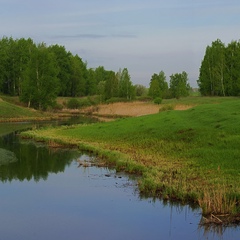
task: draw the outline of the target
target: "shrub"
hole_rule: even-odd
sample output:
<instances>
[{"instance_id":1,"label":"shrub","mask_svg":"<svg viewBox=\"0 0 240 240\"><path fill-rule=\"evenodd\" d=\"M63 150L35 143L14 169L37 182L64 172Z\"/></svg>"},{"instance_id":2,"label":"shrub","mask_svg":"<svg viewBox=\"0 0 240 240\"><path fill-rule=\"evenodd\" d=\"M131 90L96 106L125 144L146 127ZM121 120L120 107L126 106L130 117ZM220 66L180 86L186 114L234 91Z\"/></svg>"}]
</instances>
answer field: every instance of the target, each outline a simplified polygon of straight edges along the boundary
<instances>
[{"instance_id":1,"label":"shrub","mask_svg":"<svg viewBox=\"0 0 240 240\"><path fill-rule=\"evenodd\" d=\"M167 105L163 105L159 110L159 112L167 111L174 110L175 106L172 104L165 104Z\"/></svg>"},{"instance_id":2,"label":"shrub","mask_svg":"<svg viewBox=\"0 0 240 240\"><path fill-rule=\"evenodd\" d=\"M79 101L75 98L72 98L68 100L67 104L67 108L72 109L77 109L81 106L80 105Z\"/></svg>"},{"instance_id":3,"label":"shrub","mask_svg":"<svg viewBox=\"0 0 240 240\"><path fill-rule=\"evenodd\" d=\"M63 105L59 103L55 102L54 102L52 106L52 110L55 111L59 111L63 109Z\"/></svg>"},{"instance_id":4,"label":"shrub","mask_svg":"<svg viewBox=\"0 0 240 240\"><path fill-rule=\"evenodd\" d=\"M88 98L82 98L78 100L79 104L78 108L81 108L91 106L92 104Z\"/></svg>"},{"instance_id":5,"label":"shrub","mask_svg":"<svg viewBox=\"0 0 240 240\"><path fill-rule=\"evenodd\" d=\"M158 97L154 99L154 103L157 104L161 104L162 102L162 98Z\"/></svg>"},{"instance_id":6,"label":"shrub","mask_svg":"<svg viewBox=\"0 0 240 240\"><path fill-rule=\"evenodd\" d=\"M152 101L152 97L150 96L141 96L136 98L138 99L136 100L143 102L148 102Z\"/></svg>"},{"instance_id":7,"label":"shrub","mask_svg":"<svg viewBox=\"0 0 240 240\"><path fill-rule=\"evenodd\" d=\"M123 102L129 102L129 100L125 98L116 97L112 97L114 98L111 98L107 100L106 99L106 103L110 103Z\"/></svg>"}]
</instances>

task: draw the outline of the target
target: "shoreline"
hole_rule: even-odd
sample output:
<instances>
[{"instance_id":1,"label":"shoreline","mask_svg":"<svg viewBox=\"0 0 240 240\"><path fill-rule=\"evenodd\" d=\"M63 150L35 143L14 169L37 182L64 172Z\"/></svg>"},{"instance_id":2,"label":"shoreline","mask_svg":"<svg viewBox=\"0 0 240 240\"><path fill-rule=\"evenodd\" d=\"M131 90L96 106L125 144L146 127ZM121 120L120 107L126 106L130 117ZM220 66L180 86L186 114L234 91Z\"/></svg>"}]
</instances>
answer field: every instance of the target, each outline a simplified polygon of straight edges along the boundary
<instances>
[{"instance_id":1,"label":"shoreline","mask_svg":"<svg viewBox=\"0 0 240 240\"><path fill-rule=\"evenodd\" d=\"M71 139L54 136L50 133L48 137L44 134L38 135L38 131L27 131L20 134L21 138L28 138L32 139L36 141L41 141L46 143L50 147L56 148L61 147L76 147L80 150L86 151L97 156L100 162L99 164L103 163L108 167L114 167L118 171L123 171L129 174L132 174L140 176L138 183L138 186L140 194L150 197L157 198L169 201L178 202L183 204L196 205L200 207L198 203L197 199L190 195L187 195L180 198L175 194L173 190L172 194L167 194L168 191L172 191L170 188L165 192L165 188L160 189L150 183L144 182L143 178L147 178L146 177L149 168L138 163L134 160L130 158L130 156L120 151L116 150L114 146L110 149L107 149L100 145L93 142L82 141L72 138ZM202 214L202 219L199 225L220 225L225 226L240 225L240 213L236 214L230 214L212 213L210 214Z\"/></svg>"}]
</instances>

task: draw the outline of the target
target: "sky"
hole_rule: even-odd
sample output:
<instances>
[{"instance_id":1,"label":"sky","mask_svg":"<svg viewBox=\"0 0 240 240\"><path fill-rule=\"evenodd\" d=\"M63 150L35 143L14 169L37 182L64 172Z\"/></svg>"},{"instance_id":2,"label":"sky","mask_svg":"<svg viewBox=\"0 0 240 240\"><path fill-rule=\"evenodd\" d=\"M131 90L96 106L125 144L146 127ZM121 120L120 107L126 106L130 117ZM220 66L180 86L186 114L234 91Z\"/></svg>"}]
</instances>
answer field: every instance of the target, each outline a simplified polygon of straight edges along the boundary
<instances>
[{"instance_id":1,"label":"sky","mask_svg":"<svg viewBox=\"0 0 240 240\"><path fill-rule=\"evenodd\" d=\"M149 87L151 77L154 73L165 72L168 82L170 75L184 71L188 72L189 82L192 87L197 87L197 81L199 74L199 69L207 46L218 39L226 44L240 39L240 0L113 0L0 0L0 37L27 38L31 38L37 43L43 42L49 45L56 44L65 46L66 50L79 55L87 64L88 68L95 68L102 65L107 70L112 70L116 72L120 69L127 68L131 77L133 84L139 84Z\"/></svg>"}]
</instances>

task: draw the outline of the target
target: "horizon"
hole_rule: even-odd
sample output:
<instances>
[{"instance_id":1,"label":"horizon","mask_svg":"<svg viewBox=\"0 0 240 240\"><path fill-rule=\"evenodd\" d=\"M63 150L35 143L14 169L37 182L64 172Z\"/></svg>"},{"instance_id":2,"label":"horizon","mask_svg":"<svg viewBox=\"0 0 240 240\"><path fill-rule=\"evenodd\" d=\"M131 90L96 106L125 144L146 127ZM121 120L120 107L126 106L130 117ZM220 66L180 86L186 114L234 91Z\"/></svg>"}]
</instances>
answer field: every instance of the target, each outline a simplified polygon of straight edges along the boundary
<instances>
[{"instance_id":1,"label":"horizon","mask_svg":"<svg viewBox=\"0 0 240 240\"><path fill-rule=\"evenodd\" d=\"M89 1L65 0L58 2L51 0L43 0L39 3L28 0L2 0L1 5L1 22L2 36L12 37L15 39L31 37L34 42L45 42L48 46L56 44L64 46L66 50L78 55L88 63L88 68L95 68L102 65L107 70L112 70L117 72L119 68L128 68L133 84L140 84L148 87L152 74L164 71L168 81L170 75L184 71L188 73L190 86L196 89L200 65L205 53L206 47L219 38L225 44L239 40L239 33L235 30L240 28L240 3L236 0L214 0L210 2L205 0L195 3L188 0L184 0L180 3L176 0L165 1L161 0L138 0L115 2L108 0L99 1L93 0Z\"/></svg>"}]
</instances>

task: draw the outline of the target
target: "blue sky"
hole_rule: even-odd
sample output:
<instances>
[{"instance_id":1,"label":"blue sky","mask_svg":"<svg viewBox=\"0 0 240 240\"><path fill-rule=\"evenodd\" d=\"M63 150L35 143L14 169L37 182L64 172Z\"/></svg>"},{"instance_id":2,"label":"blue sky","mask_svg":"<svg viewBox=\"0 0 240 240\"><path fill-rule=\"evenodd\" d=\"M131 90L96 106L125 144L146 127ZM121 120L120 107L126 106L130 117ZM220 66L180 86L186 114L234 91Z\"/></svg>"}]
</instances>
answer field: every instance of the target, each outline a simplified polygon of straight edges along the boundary
<instances>
[{"instance_id":1,"label":"blue sky","mask_svg":"<svg viewBox=\"0 0 240 240\"><path fill-rule=\"evenodd\" d=\"M26 38L30 37L36 42L44 42L48 45L55 44L64 45L68 51L79 55L83 60L88 62L88 68L103 66L108 70L118 71L118 69L127 67L133 83L148 86L152 75L163 70L169 80L169 75L184 71L188 73L190 84L193 88L197 86L196 81L199 74L199 68L205 52L206 47L218 38L227 44L233 40L240 40L240 0L234 0L130 0L23 0L0 0L0 37Z\"/></svg>"}]
</instances>

